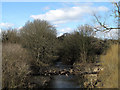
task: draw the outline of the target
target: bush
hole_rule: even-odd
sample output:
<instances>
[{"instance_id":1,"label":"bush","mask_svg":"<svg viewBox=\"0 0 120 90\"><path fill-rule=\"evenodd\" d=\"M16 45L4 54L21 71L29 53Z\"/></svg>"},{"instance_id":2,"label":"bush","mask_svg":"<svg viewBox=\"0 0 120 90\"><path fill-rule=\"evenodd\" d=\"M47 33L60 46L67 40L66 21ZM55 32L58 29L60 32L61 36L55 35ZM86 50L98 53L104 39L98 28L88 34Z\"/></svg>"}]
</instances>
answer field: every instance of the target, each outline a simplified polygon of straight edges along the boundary
<instances>
[{"instance_id":1,"label":"bush","mask_svg":"<svg viewBox=\"0 0 120 90\"><path fill-rule=\"evenodd\" d=\"M100 58L101 62L101 63L103 67L103 71L101 71L99 75L99 79L100 79L103 85L100 87L107 88L118 88L118 44L114 44L114 46L113 44L109 50L108 50L106 55L101 55L101 60Z\"/></svg>"},{"instance_id":2,"label":"bush","mask_svg":"<svg viewBox=\"0 0 120 90\"><path fill-rule=\"evenodd\" d=\"M20 45L16 44L12 44L8 43L10 44L3 44L2 59L2 71L3 69L2 74L2 88L12 88L21 87L23 88L26 81L25 79L26 79L28 74L30 73L29 64L31 58L26 50L21 47Z\"/></svg>"},{"instance_id":3,"label":"bush","mask_svg":"<svg viewBox=\"0 0 120 90\"><path fill-rule=\"evenodd\" d=\"M86 26L82 26L78 27L78 28L75 32L71 34L67 34L62 36L58 38L61 43L62 43L60 48L60 52L59 54L61 58L63 61L63 62L72 64L77 61L77 62L81 63L82 62L88 62L86 63L90 62L94 63L94 62L98 61L98 56L103 53L108 46L103 40L100 40L92 36L94 33L93 29L91 28L93 27L91 27L87 25L88 26L84 25Z\"/></svg>"},{"instance_id":4,"label":"bush","mask_svg":"<svg viewBox=\"0 0 120 90\"><path fill-rule=\"evenodd\" d=\"M76 61L83 62L89 61L87 59L87 55L89 50L91 46L90 47L90 42L91 36L88 35L91 35L90 32L92 33L92 31L90 27L84 26L82 26L78 28L78 30L71 34L69 34L65 36L60 36L62 37L58 39L61 40L63 40L63 47L60 48L62 48L60 52L63 54L61 55L60 53L61 58L62 56L63 61L68 63L72 64Z\"/></svg>"},{"instance_id":5,"label":"bush","mask_svg":"<svg viewBox=\"0 0 120 90\"><path fill-rule=\"evenodd\" d=\"M19 43L20 41L19 33L18 33L16 29L9 29L7 30L2 30L2 42L5 43Z\"/></svg>"},{"instance_id":6,"label":"bush","mask_svg":"<svg viewBox=\"0 0 120 90\"><path fill-rule=\"evenodd\" d=\"M43 62L44 63L49 64L55 60L57 56L56 54L57 50L56 48L57 46L56 39L57 41L56 36L56 29L46 21L36 20L32 21L34 22L27 22L23 28L21 30L21 35L23 48L24 47L28 49L35 60L35 61L38 65L39 67L39 63Z\"/></svg>"}]
</instances>

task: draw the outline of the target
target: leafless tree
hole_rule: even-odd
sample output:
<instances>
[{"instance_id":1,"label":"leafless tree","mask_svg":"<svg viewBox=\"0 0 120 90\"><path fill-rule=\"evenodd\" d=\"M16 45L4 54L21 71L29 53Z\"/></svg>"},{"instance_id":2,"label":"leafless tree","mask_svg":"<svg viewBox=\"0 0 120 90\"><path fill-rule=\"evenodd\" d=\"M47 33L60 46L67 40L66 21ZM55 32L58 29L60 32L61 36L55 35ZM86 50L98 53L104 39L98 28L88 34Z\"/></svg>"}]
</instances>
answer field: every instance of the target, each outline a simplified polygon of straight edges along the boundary
<instances>
[{"instance_id":1,"label":"leafless tree","mask_svg":"<svg viewBox=\"0 0 120 90\"><path fill-rule=\"evenodd\" d=\"M119 9L120 5L120 1L119 3L117 2L115 2L111 3L115 6L114 7L112 11L112 15L109 16L114 17L115 21L115 22L119 25L115 27L111 26L107 26L106 21L101 21L99 17L94 13L93 16L94 16L96 21L100 26L100 27L95 27L96 31L97 33L97 31L108 32L112 30L119 29L120 29L119 21L120 19L120 7ZM101 27L102 29L99 28Z\"/></svg>"}]
</instances>

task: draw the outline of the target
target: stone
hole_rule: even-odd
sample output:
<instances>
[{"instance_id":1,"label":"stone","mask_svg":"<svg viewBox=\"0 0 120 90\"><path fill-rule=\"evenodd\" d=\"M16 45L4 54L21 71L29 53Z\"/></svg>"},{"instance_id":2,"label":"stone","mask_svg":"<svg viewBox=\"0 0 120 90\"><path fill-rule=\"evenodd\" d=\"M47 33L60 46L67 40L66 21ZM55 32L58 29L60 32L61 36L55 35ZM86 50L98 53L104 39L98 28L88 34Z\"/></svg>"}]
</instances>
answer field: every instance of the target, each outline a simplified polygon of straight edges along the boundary
<instances>
[{"instance_id":1,"label":"stone","mask_svg":"<svg viewBox=\"0 0 120 90\"><path fill-rule=\"evenodd\" d=\"M68 78L68 74L64 74L67 76Z\"/></svg>"},{"instance_id":2,"label":"stone","mask_svg":"<svg viewBox=\"0 0 120 90\"><path fill-rule=\"evenodd\" d=\"M69 69L71 70L68 72L73 73L73 69Z\"/></svg>"}]
</instances>

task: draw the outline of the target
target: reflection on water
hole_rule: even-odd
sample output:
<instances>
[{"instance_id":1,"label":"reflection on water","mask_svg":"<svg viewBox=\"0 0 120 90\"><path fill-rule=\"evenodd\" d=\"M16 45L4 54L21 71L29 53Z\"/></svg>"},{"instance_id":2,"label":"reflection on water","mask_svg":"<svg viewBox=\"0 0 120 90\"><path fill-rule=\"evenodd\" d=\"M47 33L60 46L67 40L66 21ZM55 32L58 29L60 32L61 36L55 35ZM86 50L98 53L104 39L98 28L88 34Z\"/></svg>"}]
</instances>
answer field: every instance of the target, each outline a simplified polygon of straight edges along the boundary
<instances>
[{"instance_id":1,"label":"reflection on water","mask_svg":"<svg viewBox=\"0 0 120 90\"><path fill-rule=\"evenodd\" d=\"M61 62L56 62L56 65L55 66L61 69L68 69L72 68L72 65L66 65Z\"/></svg>"},{"instance_id":2,"label":"reflection on water","mask_svg":"<svg viewBox=\"0 0 120 90\"><path fill-rule=\"evenodd\" d=\"M77 80L75 76L71 75L67 77L68 76L62 75L55 75L57 76L53 76L53 78L50 83L49 88L80 88L79 83L78 85Z\"/></svg>"},{"instance_id":3,"label":"reflection on water","mask_svg":"<svg viewBox=\"0 0 120 90\"><path fill-rule=\"evenodd\" d=\"M76 76L72 75L67 76L65 75L54 75L53 77L52 75L52 80L50 82L48 86L48 88L81 88L79 84L78 83L78 78ZM58 67L61 69L67 69L72 68L70 64L69 66L67 65L63 65L62 62L57 62L56 65Z\"/></svg>"}]
</instances>

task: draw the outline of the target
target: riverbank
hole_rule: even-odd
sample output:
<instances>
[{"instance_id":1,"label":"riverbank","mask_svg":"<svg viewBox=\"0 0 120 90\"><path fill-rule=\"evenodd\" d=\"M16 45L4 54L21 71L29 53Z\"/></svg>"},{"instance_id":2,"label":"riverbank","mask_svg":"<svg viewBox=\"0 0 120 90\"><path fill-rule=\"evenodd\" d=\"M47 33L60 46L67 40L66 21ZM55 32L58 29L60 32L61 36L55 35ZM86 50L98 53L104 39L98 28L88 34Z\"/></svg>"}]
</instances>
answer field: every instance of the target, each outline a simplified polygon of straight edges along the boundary
<instances>
[{"instance_id":1,"label":"riverbank","mask_svg":"<svg viewBox=\"0 0 120 90\"><path fill-rule=\"evenodd\" d=\"M61 62L57 62L57 64L53 67L45 68L47 69L43 71L38 74L35 74L33 79L32 77L31 79L32 83L31 85L34 89L34 87L47 88L96 88L99 82L98 77L98 73L99 75L100 70L102 70L102 68L100 64L96 63L84 63L84 64L82 63L78 65L72 65L74 66L70 68L70 65L62 65L62 63Z\"/></svg>"},{"instance_id":2,"label":"riverbank","mask_svg":"<svg viewBox=\"0 0 120 90\"><path fill-rule=\"evenodd\" d=\"M47 88L83 88L81 87L80 86L78 82L78 79L75 74L75 70L74 72L73 67L72 65L67 65L63 64L60 60L58 63L57 61L55 67L57 67L57 68L56 72L54 69L53 73L51 72L48 74L52 73L52 76L50 77L52 77L49 83L48 84Z\"/></svg>"},{"instance_id":3,"label":"riverbank","mask_svg":"<svg viewBox=\"0 0 120 90\"><path fill-rule=\"evenodd\" d=\"M81 79L82 76L83 82L82 80L83 84L83 87L86 88L95 88L99 87L100 80L98 79L99 73L99 72L103 70L102 65L101 67L100 63L80 63L78 64L77 62L77 66L75 63L73 66L75 70L76 68L77 73Z\"/></svg>"}]
</instances>

